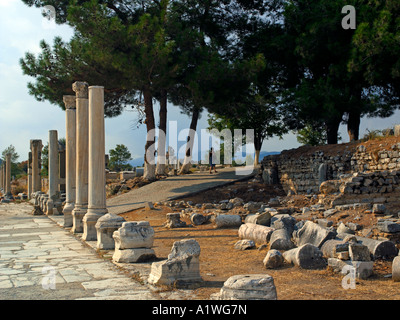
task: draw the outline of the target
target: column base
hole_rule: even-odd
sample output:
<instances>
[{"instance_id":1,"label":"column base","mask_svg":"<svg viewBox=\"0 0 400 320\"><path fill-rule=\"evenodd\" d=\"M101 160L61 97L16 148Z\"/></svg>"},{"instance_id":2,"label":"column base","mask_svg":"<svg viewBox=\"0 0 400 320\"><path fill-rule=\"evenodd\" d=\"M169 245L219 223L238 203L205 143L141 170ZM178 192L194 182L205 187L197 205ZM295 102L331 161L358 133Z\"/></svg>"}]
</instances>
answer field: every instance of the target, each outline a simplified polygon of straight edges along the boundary
<instances>
[{"instance_id":1,"label":"column base","mask_svg":"<svg viewBox=\"0 0 400 320\"><path fill-rule=\"evenodd\" d=\"M74 209L74 203L66 203L63 209L64 221L63 227L68 228L72 227L73 225L73 221L72 212Z\"/></svg>"},{"instance_id":2,"label":"column base","mask_svg":"<svg viewBox=\"0 0 400 320\"><path fill-rule=\"evenodd\" d=\"M85 208L79 208L75 207L75 208L72 212L73 221L73 225L71 231L71 232L76 233L83 233L83 221L82 223L83 218L87 212L87 209Z\"/></svg>"},{"instance_id":3,"label":"column base","mask_svg":"<svg viewBox=\"0 0 400 320\"><path fill-rule=\"evenodd\" d=\"M47 216L48 215L53 215L54 203L55 202L51 199L48 199L45 203L43 208L45 211Z\"/></svg>"},{"instance_id":4,"label":"column base","mask_svg":"<svg viewBox=\"0 0 400 320\"><path fill-rule=\"evenodd\" d=\"M39 215L44 215L43 211L41 209L38 205L35 205L33 211L32 210L32 215L36 216Z\"/></svg>"},{"instance_id":5,"label":"column base","mask_svg":"<svg viewBox=\"0 0 400 320\"><path fill-rule=\"evenodd\" d=\"M101 209L91 209L89 208L87 212L83 218L83 227L84 229L82 239L86 241L96 241L97 239L97 231L95 226L98 219L108 212L107 208Z\"/></svg>"}]
</instances>

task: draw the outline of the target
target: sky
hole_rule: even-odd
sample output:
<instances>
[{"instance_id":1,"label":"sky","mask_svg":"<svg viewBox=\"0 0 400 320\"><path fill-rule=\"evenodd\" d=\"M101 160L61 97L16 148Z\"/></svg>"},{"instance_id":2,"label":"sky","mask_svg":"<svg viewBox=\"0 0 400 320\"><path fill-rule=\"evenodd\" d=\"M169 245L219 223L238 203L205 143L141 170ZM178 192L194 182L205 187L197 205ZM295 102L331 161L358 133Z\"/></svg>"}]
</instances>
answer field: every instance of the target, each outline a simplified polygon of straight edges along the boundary
<instances>
[{"instance_id":1,"label":"sky","mask_svg":"<svg viewBox=\"0 0 400 320\"><path fill-rule=\"evenodd\" d=\"M31 139L41 139L46 146L48 140L49 130L57 130L59 139L65 137L65 113L60 107L53 105L46 101L40 102L30 95L27 86L27 82L34 82L33 78L22 74L19 60L24 57L26 52L40 54L39 42L45 40L52 45L55 36L60 36L63 40L68 41L73 33L69 26L51 24L42 17L41 9L27 6L20 0L0 0L0 152L12 144L20 156L19 161L27 160L29 151L29 143ZM126 145L134 158L143 157L146 134L146 129L144 125L138 128L135 127L136 113L126 110L118 117L105 119L105 149L107 153L118 144ZM275 138L265 141L262 150L271 152L300 147L294 134L290 133L284 136L283 139ZM386 119L361 119L360 137L369 130L384 129L400 123L400 113ZM190 126L190 116L181 114L178 107L168 104L168 121L177 121L178 133ZM207 128L207 113L203 112L198 124L198 136L201 137L200 130ZM184 152L183 146L186 134L181 133L178 145L180 158L183 158ZM342 138L342 143L347 143L348 139L345 126L341 126L340 131ZM155 114L158 115L158 105L155 104Z\"/></svg>"}]
</instances>

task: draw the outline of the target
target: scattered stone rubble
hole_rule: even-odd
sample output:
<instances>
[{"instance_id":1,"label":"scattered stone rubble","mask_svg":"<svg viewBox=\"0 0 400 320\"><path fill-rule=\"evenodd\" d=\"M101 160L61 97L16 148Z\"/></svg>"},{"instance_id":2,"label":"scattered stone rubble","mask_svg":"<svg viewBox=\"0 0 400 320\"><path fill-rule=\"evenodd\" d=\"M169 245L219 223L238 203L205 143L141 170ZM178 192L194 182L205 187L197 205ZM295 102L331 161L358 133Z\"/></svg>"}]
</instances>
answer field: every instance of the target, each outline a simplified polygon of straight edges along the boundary
<instances>
[{"instance_id":1,"label":"scattered stone rubble","mask_svg":"<svg viewBox=\"0 0 400 320\"><path fill-rule=\"evenodd\" d=\"M216 227L237 228L239 241L234 244L234 248L238 250L251 250L257 247L268 248L267 254L262 262L266 269L278 269L286 263L292 264L304 269L321 269L329 267L335 271L345 273L349 267L354 268L354 275L360 279L366 279L373 274L374 261L378 259L390 260L397 256L398 252L396 244L400 244L400 220L396 217L392 217L383 203L376 203L356 202L331 206L323 199L329 195L321 192L320 195L307 196L316 200L317 204L299 208L289 207L290 197L270 199L267 203L253 202L246 203L240 198L229 199L216 203L195 204L182 201L169 201L161 204L167 205L177 211L181 210L180 217L191 217L194 223L194 217L200 217L198 225L205 223L213 223ZM341 213L347 210L356 210L379 217L376 225L365 229L356 222L349 222L343 223L340 219L335 223L330 219L348 215ZM393 281L400 281L400 262L396 257L393 261ZM365 176L353 175L349 181L361 187L361 180L365 182ZM219 297L231 299L225 292L233 291L224 285ZM219 219L225 221L221 226ZM200 208L204 212L197 212ZM325 188L323 183L320 188ZM228 209L227 204L231 204Z\"/></svg>"}]
</instances>

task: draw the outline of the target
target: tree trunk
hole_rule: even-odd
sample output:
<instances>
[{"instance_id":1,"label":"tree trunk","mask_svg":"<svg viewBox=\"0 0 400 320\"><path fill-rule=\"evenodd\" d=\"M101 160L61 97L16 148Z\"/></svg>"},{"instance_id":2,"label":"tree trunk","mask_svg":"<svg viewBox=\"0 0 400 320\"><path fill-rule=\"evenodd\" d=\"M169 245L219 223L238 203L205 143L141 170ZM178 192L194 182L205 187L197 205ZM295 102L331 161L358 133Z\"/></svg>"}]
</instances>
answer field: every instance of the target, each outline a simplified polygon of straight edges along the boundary
<instances>
[{"instance_id":1,"label":"tree trunk","mask_svg":"<svg viewBox=\"0 0 400 320\"><path fill-rule=\"evenodd\" d=\"M361 118L360 113L356 111L357 112L349 112L349 119L347 122L347 132L349 135L350 142L351 141L356 141L359 139L360 125Z\"/></svg>"},{"instance_id":2,"label":"tree trunk","mask_svg":"<svg viewBox=\"0 0 400 320\"><path fill-rule=\"evenodd\" d=\"M155 129L155 122L154 117L153 106L152 95L149 88L146 88L143 90L146 118L147 138L145 146L144 167L144 173L143 178L151 181L155 179L155 165L154 152L149 148L155 144L155 140L154 136L149 135L150 132ZM152 155L148 155L149 149L152 153Z\"/></svg>"},{"instance_id":3,"label":"tree trunk","mask_svg":"<svg viewBox=\"0 0 400 320\"><path fill-rule=\"evenodd\" d=\"M160 131L158 139L157 159L156 174L159 175L165 175L166 163L166 143L167 117L167 94L165 90L161 93L159 117L160 117L159 129Z\"/></svg>"},{"instance_id":4,"label":"tree trunk","mask_svg":"<svg viewBox=\"0 0 400 320\"><path fill-rule=\"evenodd\" d=\"M259 164L260 158L259 160L261 148L262 148L263 139L256 131L255 135L254 140L255 153L254 166L256 166Z\"/></svg>"},{"instance_id":5,"label":"tree trunk","mask_svg":"<svg viewBox=\"0 0 400 320\"><path fill-rule=\"evenodd\" d=\"M181 174L184 173L188 173L191 166L192 152L193 147L194 143L194 134L196 131L198 121L200 113L200 110L196 107L193 111L189 134L187 138L186 151L184 162L179 173Z\"/></svg>"},{"instance_id":6,"label":"tree trunk","mask_svg":"<svg viewBox=\"0 0 400 320\"><path fill-rule=\"evenodd\" d=\"M257 166L259 163L260 150L257 150L256 148L255 153L254 166Z\"/></svg>"},{"instance_id":7,"label":"tree trunk","mask_svg":"<svg viewBox=\"0 0 400 320\"><path fill-rule=\"evenodd\" d=\"M347 129L350 141L355 141L359 140L359 132L361 116L360 117L360 112L356 111L350 111L347 125Z\"/></svg>"},{"instance_id":8,"label":"tree trunk","mask_svg":"<svg viewBox=\"0 0 400 320\"><path fill-rule=\"evenodd\" d=\"M351 100L351 105L348 112L348 116L347 129L349 137L350 142L359 140L359 131L361 118L362 98L361 99L362 93L362 87L358 84L353 84L351 92L352 92L350 102Z\"/></svg>"},{"instance_id":9,"label":"tree trunk","mask_svg":"<svg viewBox=\"0 0 400 320\"><path fill-rule=\"evenodd\" d=\"M327 135L327 144L337 144L338 142L338 131L342 117L338 117L334 119L332 119L326 123Z\"/></svg>"}]
</instances>

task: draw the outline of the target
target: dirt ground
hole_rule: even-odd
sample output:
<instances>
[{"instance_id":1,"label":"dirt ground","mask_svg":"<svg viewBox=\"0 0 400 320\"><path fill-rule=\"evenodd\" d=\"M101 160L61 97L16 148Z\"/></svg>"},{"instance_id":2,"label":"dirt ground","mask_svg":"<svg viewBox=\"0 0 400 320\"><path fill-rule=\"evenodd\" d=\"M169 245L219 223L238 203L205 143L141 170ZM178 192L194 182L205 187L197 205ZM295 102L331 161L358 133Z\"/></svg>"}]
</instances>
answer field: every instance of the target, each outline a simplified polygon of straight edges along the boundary
<instances>
[{"instance_id":1,"label":"dirt ground","mask_svg":"<svg viewBox=\"0 0 400 320\"><path fill-rule=\"evenodd\" d=\"M394 283L391 279L391 261L374 261L374 274L368 280L356 280L356 289L343 289L342 284L343 275L334 272L328 268L323 270L306 270L287 264L279 269L272 270L264 268L263 261L269 248L260 249L259 245L252 250L241 251L234 249L234 245L239 239L237 229L215 229L212 223L175 229L168 229L163 226L166 221L166 213L182 210L164 206L155 206L154 210L140 209L121 215L128 221L148 220L156 233L154 244L154 249L158 258L166 259L175 241L192 238L196 239L199 243L201 248L200 263L200 271L204 281L200 288L195 290L198 299L209 299L211 293L218 293L223 284L230 276L240 274L270 274L274 279L279 300L383 300L400 299L400 283ZM195 203L216 202L237 196L245 201L262 201L266 203L270 198L283 195L281 190L256 183L246 181L208 191L186 199ZM367 215L359 211L352 210L347 212L342 212L332 218L334 225L339 221L355 221L365 227L375 223L376 218L372 214ZM313 200L303 196L291 197L290 206L301 207L313 204ZM190 219L182 218L190 226Z\"/></svg>"}]
</instances>

